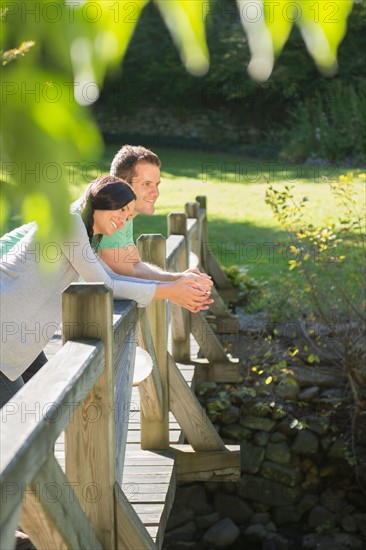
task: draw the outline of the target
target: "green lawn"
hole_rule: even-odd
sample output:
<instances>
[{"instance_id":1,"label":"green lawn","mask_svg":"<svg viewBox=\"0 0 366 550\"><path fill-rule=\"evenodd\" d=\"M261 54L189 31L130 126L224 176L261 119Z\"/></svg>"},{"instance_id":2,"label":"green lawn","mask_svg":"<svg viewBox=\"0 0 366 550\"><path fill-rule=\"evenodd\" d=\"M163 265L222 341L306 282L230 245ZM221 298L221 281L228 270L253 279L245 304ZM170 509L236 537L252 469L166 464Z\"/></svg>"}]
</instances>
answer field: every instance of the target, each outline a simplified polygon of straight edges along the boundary
<instances>
[{"instance_id":1,"label":"green lawn","mask_svg":"<svg viewBox=\"0 0 366 550\"><path fill-rule=\"evenodd\" d=\"M288 261L290 257L288 237L274 217L270 208L264 201L267 182L278 184L279 187L284 184L295 186L295 194L300 197L307 196L312 207L315 225L333 220L337 206L331 196L328 184L323 180L323 176L337 180L339 175L348 173L349 169L325 166L294 165L282 162L251 160L232 155L154 148L162 162L161 193L154 216L138 216L135 221L135 239L142 233L161 233L166 237L167 229L166 215L171 212L182 212L186 202L195 200L196 195L205 195L207 199L209 227L209 240L212 249L219 261L226 266L234 264L247 265L248 274L260 282L266 282L269 289L278 289L290 275ZM118 147L108 146L103 159L102 170L108 171L110 161ZM364 200L364 183L359 181L360 202ZM81 190L75 187L72 193L76 195ZM297 277L297 273L291 272L291 277ZM354 170L355 176L361 170Z\"/></svg>"}]
</instances>

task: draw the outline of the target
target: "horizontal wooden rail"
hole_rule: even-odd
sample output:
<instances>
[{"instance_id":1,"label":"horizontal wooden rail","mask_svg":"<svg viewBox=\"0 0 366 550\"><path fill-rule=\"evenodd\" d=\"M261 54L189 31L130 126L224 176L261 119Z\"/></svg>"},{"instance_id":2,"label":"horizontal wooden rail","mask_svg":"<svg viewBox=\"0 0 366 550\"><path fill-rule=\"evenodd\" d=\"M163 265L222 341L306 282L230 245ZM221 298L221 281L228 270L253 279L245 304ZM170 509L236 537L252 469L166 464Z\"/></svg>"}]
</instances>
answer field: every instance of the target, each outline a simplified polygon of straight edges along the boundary
<instances>
[{"instance_id":1,"label":"horizontal wooden rail","mask_svg":"<svg viewBox=\"0 0 366 550\"><path fill-rule=\"evenodd\" d=\"M6 550L14 547L14 532L18 525L22 525L37 548L89 548L115 550L155 549L162 543L163 527L155 544L139 516L139 506L133 508L123 492L125 458L133 377L137 342L144 348L150 372L140 380L141 448L175 453L169 446L169 410L173 413L190 446L179 446L178 474L181 480L235 480L240 470L238 448L226 448L186 381L176 361L191 362L190 333L194 335L206 359L200 366L199 376L237 379L237 364L229 359L202 313L192 314L175 304L171 305L172 355L168 352L168 311L164 301L153 302L148 308L138 310L136 304L128 301L113 302L111 291L105 285L79 283L70 285L63 295L63 347L1 410L1 451L0 496L2 502L0 548ZM205 197L197 197L197 202L186 203L185 213L173 213L168 216L168 239L158 235L143 235L137 243L142 259L167 270L182 272L189 268L189 257L194 255L198 268L213 266L214 276L231 290L208 246L208 233ZM55 459L54 446L61 432L65 432L65 473ZM68 486L68 498L63 494L55 500L45 498L41 489L53 483L56 488ZM160 525L165 526L174 495L175 479L163 508L164 517ZM91 485L101 490L97 500L83 490ZM226 305L221 301L217 310L223 311Z\"/></svg>"}]
</instances>

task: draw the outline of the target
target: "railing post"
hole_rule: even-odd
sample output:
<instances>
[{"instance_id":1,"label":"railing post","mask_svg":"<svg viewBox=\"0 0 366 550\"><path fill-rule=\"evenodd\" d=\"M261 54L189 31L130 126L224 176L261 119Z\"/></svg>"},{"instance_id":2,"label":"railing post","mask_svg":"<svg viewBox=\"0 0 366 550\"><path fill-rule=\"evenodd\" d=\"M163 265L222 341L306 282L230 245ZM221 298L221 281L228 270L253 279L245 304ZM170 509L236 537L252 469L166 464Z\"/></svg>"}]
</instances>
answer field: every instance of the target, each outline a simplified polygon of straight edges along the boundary
<instances>
[{"instance_id":1,"label":"railing post","mask_svg":"<svg viewBox=\"0 0 366 550\"><path fill-rule=\"evenodd\" d=\"M72 284L64 291L62 299L63 341L92 338L102 340L105 348L105 369L84 401L75 411L70 423L65 431L65 458L66 474L87 516L104 548L115 549L114 501L113 488L116 476L115 453L114 381L113 354L113 299L111 290L102 284Z\"/></svg>"},{"instance_id":2,"label":"railing post","mask_svg":"<svg viewBox=\"0 0 366 550\"><path fill-rule=\"evenodd\" d=\"M163 415L162 420L156 421L148 421L141 410L141 447L144 449L165 449L169 447L169 428L168 405L169 401L168 390L168 370L167 347L167 323L166 302L162 300L152 302L147 309L147 314L156 355L162 390ZM141 235L137 241L137 246L139 254L143 261L151 263L165 270L166 268L166 247L165 238L161 235Z\"/></svg>"},{"instance_id":3,"label":"railing post","mask_svg":"<svg viewBox=\"0 0 366 550\"><path fill-rule=\"evenodd\" d=\"M202 225L200 222L200 217L199 202L188 202L185 206L185 211L188 217L188 218L192 218L197 219L198 226L197 231L194 235L191 243L190 243L190 249L193 253L197 255L200 265L201 261L202 252L201 248L202 238Z\"/></svg>"},{"instance_id":4,"label":"railing post","mask_svg":"<svg viewBox=\"0 0 366 550\"><path fill-rule=\"evenodd\" d=\"M207 201L206 196L197 196L196 200L199 204L199 208L203 209L205 214L200 225L201 226L200 237L201 240L200 245L200 258L201 264L204 270L208 274L208 261L207 257L208 253L208 233L207 210Z\"/></svg>"},{"instance_id":5,"label":"railing post","mask_svg":"<svg viewBox=\"0 0 366 550\"><path fill-rule=\"evenodd\" d=\"M177 305L172 303L171 308L172 345L172 355L175 361L180 362L189 362L190 358L190 319L189 312L185 309ZM185 240L183 253L179 259L178 271L183 272L189 267L189 248L187 238L187 215L184 213L170 213L167 220L168 226L168 235L182 235Z\"/></svg>"}]
</instances>

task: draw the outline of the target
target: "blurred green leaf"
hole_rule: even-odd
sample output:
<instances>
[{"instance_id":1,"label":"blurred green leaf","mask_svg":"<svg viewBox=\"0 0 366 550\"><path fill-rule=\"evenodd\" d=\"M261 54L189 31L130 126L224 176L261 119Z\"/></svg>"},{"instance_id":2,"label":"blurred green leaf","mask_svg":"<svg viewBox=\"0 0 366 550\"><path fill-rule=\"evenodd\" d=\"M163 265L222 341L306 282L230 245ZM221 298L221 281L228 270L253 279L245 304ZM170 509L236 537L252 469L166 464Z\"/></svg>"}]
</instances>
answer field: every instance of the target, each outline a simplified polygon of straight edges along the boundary
<instances>
[{"instance_id":1,"label":"blurred green leaf","mask_svg":"<svg viewBox=\"0 0 366 550\"><path fill-rule=\"evenodd\" d=\"M206 36L204 23L205 15L205 5L207 5L207 1L199 0L168 0L155 0L164 20L173 39L180 52L182 61L187 71L194 75L203 75L208 71L209 63L209 54L206 42Z\"/></svg>"}]
</instances>

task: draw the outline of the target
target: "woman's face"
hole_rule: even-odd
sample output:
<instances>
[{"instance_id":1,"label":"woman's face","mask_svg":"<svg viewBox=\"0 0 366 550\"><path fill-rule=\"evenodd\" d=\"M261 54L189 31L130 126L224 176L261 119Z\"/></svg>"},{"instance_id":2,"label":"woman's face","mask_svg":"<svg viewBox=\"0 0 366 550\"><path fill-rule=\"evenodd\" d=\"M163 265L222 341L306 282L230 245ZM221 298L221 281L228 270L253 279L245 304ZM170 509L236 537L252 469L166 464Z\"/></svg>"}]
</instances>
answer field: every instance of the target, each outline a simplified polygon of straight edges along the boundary
<instances>
[{"instance_id":1,"label":"woman's face","mask_svg":"<svg viewBox=\"0 0 366 550\"><path fill-rule=\"evenodd\" d=\"M133 200L124 207L120 209L116 210L95 210L93 217L93 233L111 236L114 232L121 229L130 218L131 220L135 205L135 200Z\"/></svg>"}]
</instances>

